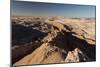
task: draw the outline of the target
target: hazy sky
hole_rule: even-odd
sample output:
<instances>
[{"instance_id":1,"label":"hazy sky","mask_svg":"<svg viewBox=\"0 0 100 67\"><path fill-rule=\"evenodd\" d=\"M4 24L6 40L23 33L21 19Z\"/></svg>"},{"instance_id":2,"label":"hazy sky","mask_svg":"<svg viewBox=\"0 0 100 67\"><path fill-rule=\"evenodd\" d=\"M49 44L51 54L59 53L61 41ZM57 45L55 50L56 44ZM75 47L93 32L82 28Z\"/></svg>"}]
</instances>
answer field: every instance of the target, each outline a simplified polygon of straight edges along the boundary
<instances>
[{"instance_id":1,"label":"hazy sky","mask_svg":"<svg viewBox=\"0 0 100 67\"><path fill-rule=\"evenodd\" d=\"M65 4L55 4L45 3L35 2L31 2L17 1L13 1L12 4L11 8L12 7L11 11L12 9L12 15L17 16L58 16L73 17L87 17L85 18L95 17L95 6L85 5L84 6L80 5Z\"/></svg>"}]
</instances>

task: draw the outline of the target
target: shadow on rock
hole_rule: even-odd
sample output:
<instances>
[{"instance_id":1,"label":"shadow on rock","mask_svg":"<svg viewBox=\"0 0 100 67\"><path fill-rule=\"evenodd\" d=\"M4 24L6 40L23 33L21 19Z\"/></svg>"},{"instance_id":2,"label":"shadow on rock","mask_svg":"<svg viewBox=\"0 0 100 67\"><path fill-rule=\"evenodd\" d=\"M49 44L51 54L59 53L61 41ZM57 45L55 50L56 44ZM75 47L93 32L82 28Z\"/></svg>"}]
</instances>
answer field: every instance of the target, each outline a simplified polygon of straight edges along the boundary
<instances>
[{"instance_id":1,"label":"shadow on rock","mask_svg":"<svg viewBox=\"0 0 100 67\"><path fill-rule=\"evenodd\" d=\"M35 29L33 29L30 27L26 27L22 25L17 24L13 24L12 27L12 64L16 62L22 58L30 53L42 44L40 44L41 42L39 40L43 38L43 37L47 35L48 34ZM34 41L38 41L37 43Z\"/></svg>"},{"instance_id":2,"label":"shadow on rock","mask_svg":"<svg viewBox=\"0 0 100 67\"><path fill-rule=\"evenodd\" d=\"M70 32L62 31L62 34L60 31L58 34L52 41L51 43L53 44L57 44L54 46L56 46L67 51L68 53L68 51L72 51L76 48L80 49L84 54L88 56L90 60L86 60L89 61L95 61L96 59L96 46L92 44L87 43L86 41L76 37L72 35L73 33L74 32ZM83 60L82 62L84 62ZM65 57L66 57L66 56L65 55Z\"/></svg>"}]
</instances>

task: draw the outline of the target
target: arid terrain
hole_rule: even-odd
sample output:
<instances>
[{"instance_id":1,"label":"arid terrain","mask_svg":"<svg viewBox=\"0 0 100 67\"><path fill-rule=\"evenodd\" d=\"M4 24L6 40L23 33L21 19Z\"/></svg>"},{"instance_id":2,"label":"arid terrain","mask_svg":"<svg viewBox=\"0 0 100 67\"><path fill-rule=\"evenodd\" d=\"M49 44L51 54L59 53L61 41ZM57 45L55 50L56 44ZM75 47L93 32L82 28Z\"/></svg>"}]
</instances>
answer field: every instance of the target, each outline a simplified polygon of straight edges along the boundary
<instances>
[{"instance_id":1,"label":"arid terrain","mask_svg":"<svg viewBox=\"0 0 100 67\"><path fill-rule=\"evenodd\" d=\"M20 65L25 65L40 64L44 64L61 63L66 63L79 62L83 62L96 61L96 46L95 41L96 43L95 36L95 27L96 21L95 23L95 18L67 18L59 16L60 17L32 17L26 16L28 17L22 16L13 16L12 19L12 64L13 66Z\"/></svg>"}]
</instances>

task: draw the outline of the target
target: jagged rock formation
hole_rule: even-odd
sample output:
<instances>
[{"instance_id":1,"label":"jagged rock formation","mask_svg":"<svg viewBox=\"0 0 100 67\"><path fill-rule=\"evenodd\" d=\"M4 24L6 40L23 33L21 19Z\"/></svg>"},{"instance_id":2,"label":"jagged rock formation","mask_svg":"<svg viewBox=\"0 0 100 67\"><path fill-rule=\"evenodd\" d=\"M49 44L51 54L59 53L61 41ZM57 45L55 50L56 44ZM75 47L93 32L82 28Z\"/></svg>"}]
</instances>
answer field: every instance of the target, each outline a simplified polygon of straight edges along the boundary
<instances>
[{"instance_id":1,"label":"jagged rock formation","mask_svg":"<svg viewBox=\"0 0 100 67\"><path fill-rule=\"evenodd\" d=\"M78 62L85 61L89 61L89 58L81 51L77 48L72 51L69 51L64 62Z\"/></svg>"},{"instance_id":2,"label":"jagged rock formation","mask_svg":"<svg viewBox=\"0 0 100 67\"><path fill-rule=\"evenodd\" d=\"M24 17L14 17L12 23L12 29L13 38L12 36L13 41L12 42L13 46L12 51L12 58L13 62L12 62L14 66L17 65L37 64L55 63L63 63L74 62L78 62L95 61L96 60L95 55L95 23L94 21L90 22L92 20L88 19L90 20L85 19L83 23L83 19L81 22L81 19L66 19L63 17L62 19L58 18L44 18ZM29 30L31 31L28 31Z\"/></svg>"}]
</instances>

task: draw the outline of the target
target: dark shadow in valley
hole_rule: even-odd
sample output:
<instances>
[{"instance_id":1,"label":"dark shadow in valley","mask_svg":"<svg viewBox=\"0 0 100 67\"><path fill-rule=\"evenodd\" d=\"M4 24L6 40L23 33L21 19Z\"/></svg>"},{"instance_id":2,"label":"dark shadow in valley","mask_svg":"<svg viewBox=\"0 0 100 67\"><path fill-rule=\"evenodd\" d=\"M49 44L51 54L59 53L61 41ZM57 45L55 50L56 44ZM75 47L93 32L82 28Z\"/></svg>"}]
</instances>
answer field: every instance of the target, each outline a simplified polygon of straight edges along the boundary
<instances>
[{"instance_id":1,"label":"dark shadow in valley","mask_svg":"<svg viewBox=\"0 0 100 67\"><path fill-rule=\"evenodd\" d=\"M33 53L33 49L34 50L41 45L41 42L38 40L40 40L48 34L43 32L42 32L38 30L31 28L33 27L28 27L18 24L13 24L12 27L12 64L13 64L25 56L31 53L32 51ZM39 41L37 43L34 41Z\"/></svg>"},{"instance_id":2,"label":"dark shadow in valley","mask_svg":"<svg viewBox=\"0 0 100 67\"><path fill-rule=\"evenodd\" d=\"M70 32L62 31L62 33L60 32L58 32L58 34L53 40L53 42L50 42L56 44L56 46L63 49L67 51L71 51L75 49L75 48L79 48L83 53L87 55L90 59L89 61L96 61L96 46L94 44L90 44L86 42L86 41L76 37L72 35L73 33L74 32ZM83 60L82 62L84 62ZM66 56L65 55L65 57L66 57Z\"/></svg>"},{"instance_id":3,"label":"dark shadow in valley","mask_svg":"<svg viewBox=\"0 0 100 67\"><path fill-rule=\"evenodd\" d=\"M42 38L48 34L35 29L32 29L32 27L26 27L22 25L16 24L14 25L12 25L12 40L14 41L13 44L14 45L15 44L16 45L20 45L20 43L18 44L16 44L17 41L23 43L27 43L32 41L36 41L38 39Z\"/></svg>"}]
</instances>

